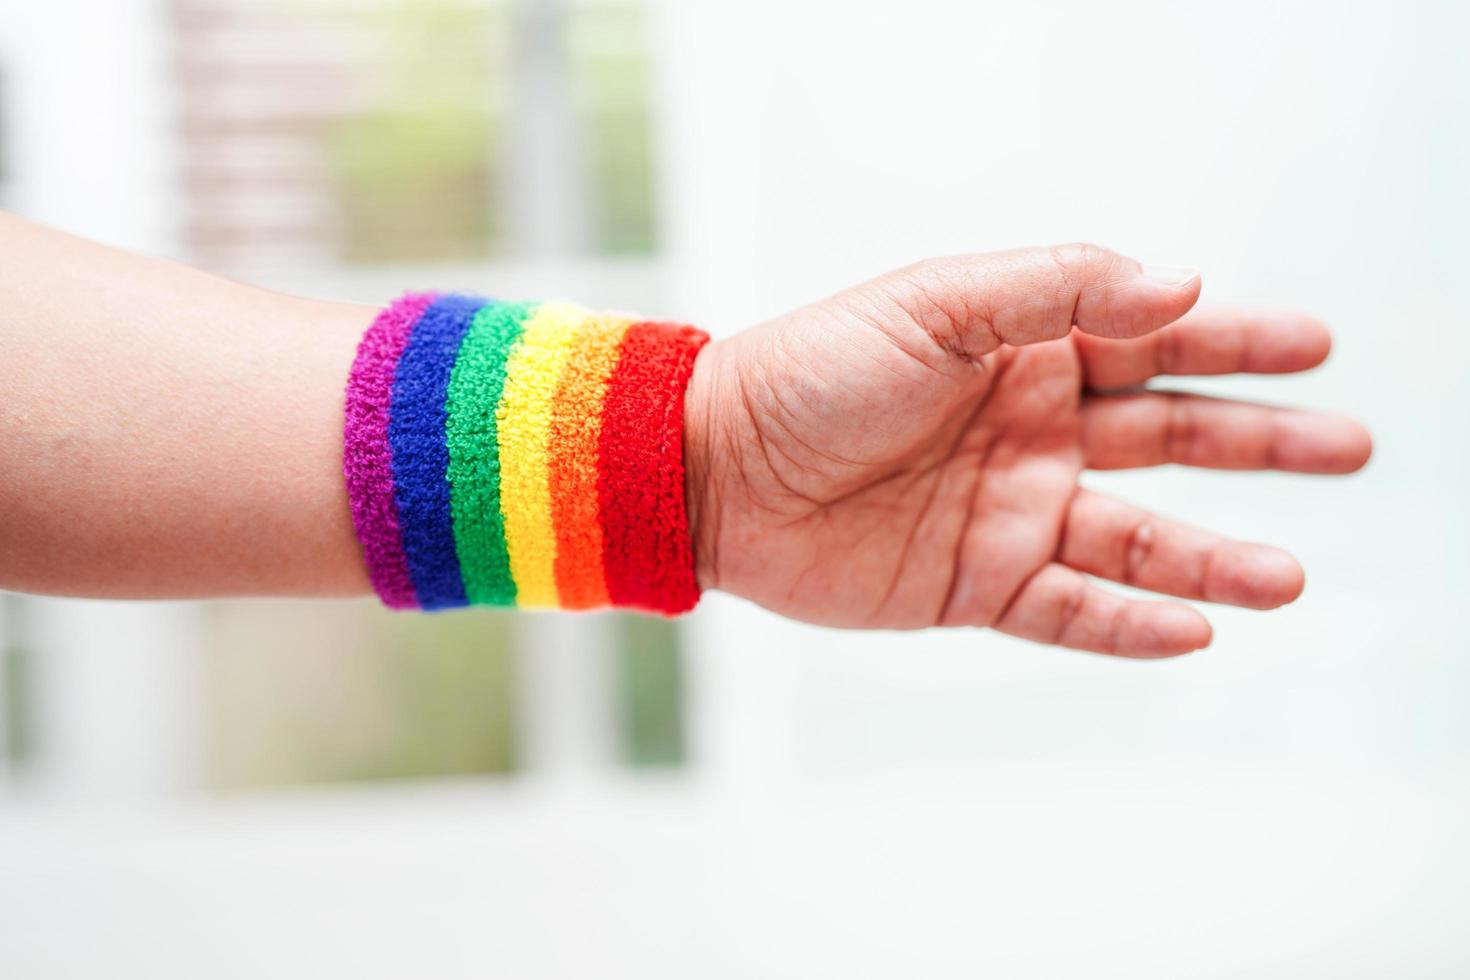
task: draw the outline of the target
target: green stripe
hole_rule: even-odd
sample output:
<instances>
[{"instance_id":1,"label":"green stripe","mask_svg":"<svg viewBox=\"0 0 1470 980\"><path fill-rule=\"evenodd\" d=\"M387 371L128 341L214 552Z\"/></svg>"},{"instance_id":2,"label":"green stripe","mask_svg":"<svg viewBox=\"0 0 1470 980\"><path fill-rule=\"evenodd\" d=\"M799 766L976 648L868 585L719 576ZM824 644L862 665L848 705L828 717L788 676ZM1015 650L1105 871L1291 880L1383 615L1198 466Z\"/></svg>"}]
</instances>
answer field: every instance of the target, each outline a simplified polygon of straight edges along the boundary
<instances>
[{"instance_id":1,"label":"green stripe","mask_svg":"<svg viewBox=\"0 0 1470 980\"><path fill-rule=\"evenodd\" d=\"M506 382L506 361L526 322L540 303L495 303L478 311L461 346L450 377L446 402L446 441L449 453L447 476L450 486L454 537L467 599L470 604L515 605L516 588L511 571L500 501L500 470L496 412Z\"/></svg>"}]
</instances>

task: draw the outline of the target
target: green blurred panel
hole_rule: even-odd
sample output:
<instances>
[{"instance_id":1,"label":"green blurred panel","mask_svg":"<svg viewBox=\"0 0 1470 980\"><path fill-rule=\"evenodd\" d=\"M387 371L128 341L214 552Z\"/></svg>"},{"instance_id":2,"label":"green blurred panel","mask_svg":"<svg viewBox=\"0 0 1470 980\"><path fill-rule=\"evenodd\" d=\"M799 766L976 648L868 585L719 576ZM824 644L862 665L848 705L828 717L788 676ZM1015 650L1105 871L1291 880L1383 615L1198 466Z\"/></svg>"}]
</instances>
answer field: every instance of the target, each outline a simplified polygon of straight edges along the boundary
<instances>
[{"instance_id":1,"label":"green blurred panel","mask_svg":"<svg viewBox=\"0 0 1470 980\"><path fill-rule=\"evenodd\" d=\"M443 615L393 614L370 602L342 603L235 602L210 605L205 653L206 781L216 788L233 788L508 771L514 766L513 631L508 615L480 610Z\"/></svg>"},{"instance_id":2,"label":"green blurred panel","mask_svg":"<svg viewBox=\"0 0 1470 980\"><path fill-rule=\"evenodd\" d=\"M393 0L334 10L304 2L291 17L273 22L283 33L325 20L367 40L369 54L352 68L351 94L320 128L318 140L338 226L331 233L343 261L360 264L453 261L505 255L515 250L501 202L529 190L512 184L508 163L516 98L536 101L539 94L526 86L545 83L544 73L525 69L534 42L518 33L527 20L506 0ZM644 255L656 250L656 179L650 101L650 54L646 11L636 3L567 4L558 9L563 40L557 66L571 104L549 99L550 111L571 111L578 138L560 151L581 154L573 168L585 184L592 252L610 255Z\"/></svg>"},{"instance_id":3,"label":"green blurred panel","mask_svg":"<svg viewBox=\"0 0 1470 980\"><path fill-rule=\"evenodd\" d=\"M26 601L22 596L0 594L0 668L0 757L14 770L23 770L35 754L36 719L35 715L36 695L34 672L35 660L26 629Z\"/></svg>"},{"instance_id":4,"label":"green blurred panel","mask_svg":"<svg viewBox=\"0 0 1470 980\"><path fill-rule=\"evenodd\" d=\"M0 695L4 696L0 709L3 714L3 730L0 734L0 747L9 766L17 770L25 768L34 753L34 720L33 716L34 692L32 679L33 657L28 649L12 646L0 651Z\"/></svg>"},{"instance_id":5,"label":"green blurred panel","mask_svg":"<svg viewBox=\"0 0 1470 980\"><path fill-rule=\"evenodd\" d=\"M585 139L591 195L596 250L609 254L650 254L657 248L655 182L650 97L650 57L647 16L641 5L605 3L570 9L565 20L564 50L570 89Z\"/></svg>"},{"instance_id":6,"label":"green blurred panel","mask_svg":"<svg viewBox=\"0 0 1470 980\"><path fill-rule=\"evenodd\" d=\"M683 685L683 667L679 628L674 622L659 617L627 615L617 618L615 626L621 715L623 722L623 756L633 766L679 766L686 760Z\"/></svg>"},{"instance_id":7,"label":"green blurred panel","mask_svg":"<svg viewBox=\"0 0 1470 980\"><path fill-rule=\"evenodd\" d=\"M497 253L504 232L493 207L493 191L498 178L512 62L509 6L503 3L401 2L351 12L375 41L376 56L360 82L356 108L328 129L326 153L342 225L340 237L343 260L360 263L473 259Z\"/></svg>"}]
</instances>

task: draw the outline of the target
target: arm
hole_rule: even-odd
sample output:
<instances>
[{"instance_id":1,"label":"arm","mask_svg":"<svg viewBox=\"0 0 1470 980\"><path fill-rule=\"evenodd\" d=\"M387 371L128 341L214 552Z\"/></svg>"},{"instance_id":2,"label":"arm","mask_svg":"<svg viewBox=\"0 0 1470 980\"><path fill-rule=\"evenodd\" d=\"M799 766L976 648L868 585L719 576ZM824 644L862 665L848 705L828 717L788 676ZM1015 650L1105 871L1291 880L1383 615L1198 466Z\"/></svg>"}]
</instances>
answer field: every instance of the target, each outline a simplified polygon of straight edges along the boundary
<instances>
[{"instance_id":1,"label":"arm","mask_svg":"<svg viewBox=\"0 0 1470 980\"><path fill-rule=\"evenodd\" d=\"M1269 546L1231 540L1085 489L1084 471L1162 465L1340 474L1362 467L1372 448L1366 430L1341 416L1152 389L1159 376L1306 371L1326 358L1331 338L1320 322L1293 312L1194 306L1202 285L1196 272L1146 266L1091 245L930 259L704 347L685 388L650 382L640 353L618 389L624 427L610 445L619 476L575 497L600 499L578 522L618 519L617 556L655 586L665 580L656 563L691 582L687 603L620 603L666 610L688 608L700 587L727 590L794 619L857 628L987 627L1045 643L1135 657L1173 656L1208 644L1211 628L1192 606L1123 596L1096 584L1106 579L1165 596L1267 609L1296 599L1304 572L1290 555ZM355 595L369 590L342 474L343 386L373 309L286 297L100 247L0 215L0 383L8 395L0 409L0 588L102 596ZM518 532L538 573L526 578L514 569L517 604L569 604L550 572L562 519L547 512L545 457L584 437L580 421L551 438L545 408L567 340L551 303L505 358L506 387L540 391L540 409L507 394L489 414L464 416L470 432L498 412L515 421L498 451L531 482L470 500L469 520L436 527L434 545L459 583L466 539L484 537L501 555ZM668 391L683 401L682 458L691 549L652 529L641 508L679 493L643 477L678 472L680 442L651 444L640 418ZM456 473L440 461L414 471L439 498ZM405 543L423 497L399 487ZM402 458L449 436L438 416ZM402 359L392 391L422 390ZM471 435L473 455L487 454L484 435ZM495 589L467 601L506 601Z\"/></svg>"},{"instance_id":2,"label":"arm","mask_svg":"<svg viewBox=\"0 0 1470 980\"><path fill-rule=\"evenodd\" d=\"M234 595L342 596L366 593L369 588L349 514L341 467L343 387L358 339L375 313L372 308L299 299L232 282L169 262L123 253L0 213L0 552L0 589L113 597L188 597Z\"/></svg>"}]
</instances>

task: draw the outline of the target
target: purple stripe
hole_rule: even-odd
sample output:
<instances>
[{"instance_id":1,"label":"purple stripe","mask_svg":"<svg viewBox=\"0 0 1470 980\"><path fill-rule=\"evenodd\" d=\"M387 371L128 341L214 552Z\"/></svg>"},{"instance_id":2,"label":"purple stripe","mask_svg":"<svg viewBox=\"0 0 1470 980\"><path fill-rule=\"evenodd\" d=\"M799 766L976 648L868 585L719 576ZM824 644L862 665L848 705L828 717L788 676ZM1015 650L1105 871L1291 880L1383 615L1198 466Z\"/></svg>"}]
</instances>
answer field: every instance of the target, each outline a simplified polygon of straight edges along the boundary
<instances>
[{"instance_id":1,"label":"purple stripe","mask_svg":"<svg viewBox=\"0 0 1470 980\"><path fill-rule=\"evenodd\" d=\"M344 470L354 524L374 589L387 606L398 609L416 608L418 603L406 560L397 505L388 437L390 398L398 361L407 344L412 328L436 297L433 293L406 293L379 314L360 341L347 386L344 433Z\"/></svg>"}]
</instances>

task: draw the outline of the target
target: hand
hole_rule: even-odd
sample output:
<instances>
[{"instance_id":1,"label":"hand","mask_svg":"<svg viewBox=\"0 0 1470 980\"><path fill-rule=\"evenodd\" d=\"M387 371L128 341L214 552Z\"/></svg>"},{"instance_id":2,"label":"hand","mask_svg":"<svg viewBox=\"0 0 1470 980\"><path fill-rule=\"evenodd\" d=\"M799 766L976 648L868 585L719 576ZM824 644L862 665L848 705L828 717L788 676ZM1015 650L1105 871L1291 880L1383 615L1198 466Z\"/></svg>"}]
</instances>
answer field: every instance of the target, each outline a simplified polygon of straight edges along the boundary
<instances>
[{"instance_id":1,"label":"hand","mask_svg":"<svg viewBox=\"0 0 1470 980\"><path fill-rule=\"evenodd\" d=\"M686 455L697 572L703 587L723 589L798 620L843 627L981 626L1046 643L1131 657L1169 657L1208 645L1212 633L1204 616L1183 603L1127 599L1093 583L1094 576L1167 595L1265 609L1294 600L1303 588L1303 571L1292 557L1276 548L1228 540L1081 488L1081 471L1172 464L1342 474L1361 468L1372 450L1366 430L1343 417L1142 389L1154 376L1297 372L1321 363L1331 340L1322 324L1299 314L1193 307L1200 291L1200 276L1188 270L1156 269L1090 245L935 259L900 270L707 347L697 362L686 400Z\"/></svg>"}]
</instances>

